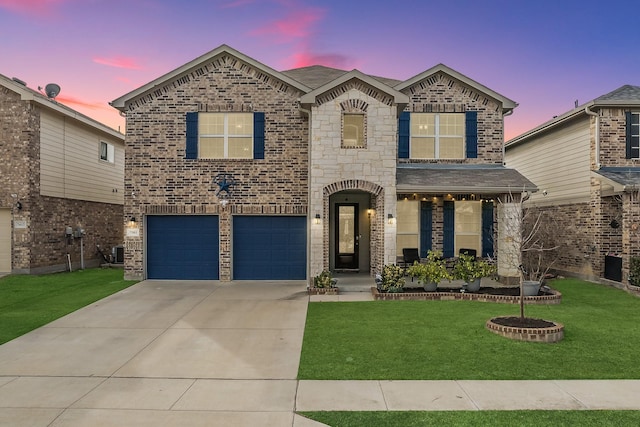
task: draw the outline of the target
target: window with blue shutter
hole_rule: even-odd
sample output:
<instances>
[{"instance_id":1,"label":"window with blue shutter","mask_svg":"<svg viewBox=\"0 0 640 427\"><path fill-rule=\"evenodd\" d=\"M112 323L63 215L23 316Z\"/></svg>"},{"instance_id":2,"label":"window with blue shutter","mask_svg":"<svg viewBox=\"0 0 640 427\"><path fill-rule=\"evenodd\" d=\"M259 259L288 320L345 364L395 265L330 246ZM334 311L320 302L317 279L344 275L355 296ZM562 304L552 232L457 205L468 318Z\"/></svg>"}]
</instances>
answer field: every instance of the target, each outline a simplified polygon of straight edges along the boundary
<instances>
[{"instance_id":1,"label":"window with blue shutter","mask_svg":"<svg viewBox=\"0 0 640 427\"><path fill-rule=\"evenodd\" d=\"M432 249L432 202L426 201L422 201L420 204L420 255L421 258L426 258L428 251Z\"/></svg>"},{"instance_id":2,"label":"window with blue shutter","mask_svg":"<svg viewBox=\"0 0 640 427\"><path fill-rule=\"evenodd\" d=\"M466 154L466 158L478 158L478 146L477 115L477 111L467 111L465 114L465 132Z\"/></svg>"},{"instance_id":3,"label":"window with blue shutter","mask_svg":"<svg viewBox=\"0 0 640 427\"><path fill-rule=\"evenodd\" d=\"M198 112L186 112L186 150L185 155L186 159L198 159Z\"/></svg>"},{"instance_id":4,"label":"window with blue shutter","mask_svg":"<svg viewBox=\"0 0 640 427\"><path fill-rule=\"evenodd\" d=\"M264 159L265 129L265 116L264 112L246 113L207 113L187 112L186 117L186 137L185 158L190 159L204 158L209 159L244 158Z\"/></svg>"},{"instance_id":5,"label":"window with blue shutter","mask_svg":"<svg viewBox=\"0 0 640 427\"><path fill-rule=\"evenodd\" d=\"M254 147L253 146L254 159L264 159L265 151L264 153L265 133L265 116L264 112L255 112L253 117L254 119L254 133L253 137Z\"/></svg>"},{"instance_id":6,"label":"window with blue shutter","mask_svg":"<svg viewBox=\"0 0 640 427\"><path fill-rule=\"evenodd\" d=\"M450 258L455 256L454 252L455 244L455 207L453 201L443 201L443 256L446 258Z\"/></svg>"},{"instance_id":7,"label":"window with blue shutter","mask_svg":"<svg viewBox=\"0 0 640 427\"><path fill-rule=\"evenodd\" d=\"M626 112L626 158L629 159L636 158L640 158L640 114L638 113Z\"/></svg>"},{"instance_id":8,"label":"window with blue shutter","mask_svg":"<svg viewBox=\"0 0 640 427\"><path fill-rule=\"evenodd\" d=\"M482 257L494 257L494 207L493 202L482 202Z\"/></svg>"},{"instance_id":9,"label":"window with blue shutter","mask_svg":"<svg viewBox=\"0 0 640 427\"><path fill-rule=\"evenodd\" d=\"M398 129L398 158L409 158L409 152L410 130L410 112L402 112L399 118Z\"/></svg>"}]
</instances>

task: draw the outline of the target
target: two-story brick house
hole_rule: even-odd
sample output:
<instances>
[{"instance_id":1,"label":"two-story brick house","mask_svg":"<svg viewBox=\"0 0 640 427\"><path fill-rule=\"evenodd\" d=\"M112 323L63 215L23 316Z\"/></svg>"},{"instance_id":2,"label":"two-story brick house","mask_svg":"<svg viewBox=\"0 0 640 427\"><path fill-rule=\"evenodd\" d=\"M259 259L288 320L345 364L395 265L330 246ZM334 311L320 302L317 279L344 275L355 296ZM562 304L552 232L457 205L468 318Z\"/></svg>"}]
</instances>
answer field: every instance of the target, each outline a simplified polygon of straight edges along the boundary
<instances>
[{"instance_id":1,"label":"two-story brick house","mask_svg":"<svg viewBox=\"0 0 640 427\"><path fill-rule=\"evenodd\" d=\"M125 216L130 219L126 232L126 276L138 278L274 279L309 279L324 269L374 273L388 263L395 263L403 248L439 249L451 257L462 247L492 256L499 252L500 227L496 227L498 199L508 193L535 190L534 185L518 173L503 166L503 120L518 104L441 64L403 81L367 75L357 70L350 71L314 66L279 72L227 46L222 46L111 102L127 116L125 191Z\"/></svg>"},{"instance_id":2,"label":"two-story brick house","mask_svg":"<svg viewBox=\"0 0 640 427\"><path fill-rule=\"evenodd\" d=\"M95 248L100 245L107 251L123 242L124 164L124 135L58 102L44 94L28 88L24 82L0 75L0 212L0 272L15 273L39 273L53 271L64 271L71 262L72 268L97 266L102 260Z\"/></svg>"},{"instance_id":3,"label":"two-story brick house","mask_svg":"<svg viewBox=\"0 0 640 427\"><path fill-rule=\"evenodd\" d=\"M640 87L626 85L575 108L507 142L506 147L507 166L514 168L536 183L541 191L531 197L530 204L549 213L563 225L557 229L565 248L554 268L589 278L607 278L624 283L628 280L629 258L640 255L640 162Z\"/></svg>"}]
</instances>

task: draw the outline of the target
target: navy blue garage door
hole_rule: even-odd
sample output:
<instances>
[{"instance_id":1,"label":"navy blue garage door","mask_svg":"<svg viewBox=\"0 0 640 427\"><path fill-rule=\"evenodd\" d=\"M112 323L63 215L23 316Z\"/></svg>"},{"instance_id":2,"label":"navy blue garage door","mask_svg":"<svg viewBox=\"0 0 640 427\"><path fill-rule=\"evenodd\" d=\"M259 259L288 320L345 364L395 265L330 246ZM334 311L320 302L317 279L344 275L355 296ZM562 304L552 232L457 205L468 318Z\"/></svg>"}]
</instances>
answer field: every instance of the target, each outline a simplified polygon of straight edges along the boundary
<instances>
[{"instance_id":1,"label":"navy blue garage door","mask_svg":"<svg viewBox=\"0 0 640 427\"><path fill-rule=\"evenodd\" d=\"M171 216L147 216L147 243L146 247L147 267L147 277L151 279L219 279L219 232L218 217L209 215L195 216L186 216L175 215Z\"/></svg>"},{"instance_id":2,"label":"navy blue garage door","mask_svg":"<svg viewBox=\"0 0 640 427\"><path fill-rule=\"evenodd\" d=\"M233 279L238 280L301 280L306 279L306 217L258 216L234 216L233 221Z\"/></svg>"}]
</instances>

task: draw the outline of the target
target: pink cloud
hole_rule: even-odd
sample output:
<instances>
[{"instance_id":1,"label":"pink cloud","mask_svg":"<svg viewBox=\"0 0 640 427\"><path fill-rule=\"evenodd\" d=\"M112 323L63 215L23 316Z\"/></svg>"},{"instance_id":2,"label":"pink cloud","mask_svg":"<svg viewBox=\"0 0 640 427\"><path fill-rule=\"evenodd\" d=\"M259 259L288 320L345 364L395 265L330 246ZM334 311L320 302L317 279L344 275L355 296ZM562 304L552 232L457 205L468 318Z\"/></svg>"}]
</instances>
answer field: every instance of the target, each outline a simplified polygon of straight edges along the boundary
<instances>
[{"instance_id":1,"label":"pink cloud","mask_svg":"<svg viewBox=\"0 0 640 427\"><path fill-rule=\"evenodd\" d=\"M304 67L314 65L321 65L341 69L346 69L350 60L346 56L338 54L318 54L306 51L292 54L292 68Z\"/></svg>"},{"instance_id":2,"label":"pink cloud","mask_svg":"<svg viewBox=\"0 0 640 427\"><path fill-rule=\"evenodd\" d=\"M93 102L89 102L70 96L61 95L55 98L56 101L67 106L77 108L83 108L87 109L94 110L110 109L111 107L107 104Z\"/></svg>"},{"instance_id":3,"label":"pink cloud","mask_svg":"<svg viewBox=\"0 0 640 427\"><path fill-rule=\"evenodd\" d=\"M93 60L95 63L112 67L130 69L135 70L139 70L143 68L140 66L135 58L120 56L116 56L108 58L104 57L94 57Z\"/></svg>"},{"instance_id":4,"label":"pink cloud","mask_svg":"<svg viewBox=\"0 0 640 427\"><path fill-rule=\"evenodd\" d=\"M41 18L46 17L50 17L50 15L55 14L54 8L59 4L61 4L69 0L0 0L0 9L5 9L14 12Z\"/></svg>"},{"instance_id":5,"label":"pink cloud","mask_svg":"<svg viewBox=\"0 0 640 427\"><path fill-rule=\"evenodd\" d=\"M257 36L274 35L281 43L308 37L311 33L311 26L316 22L322 19L325 14L324 10L315 8L308 8L308 9L293 11L283 18L278 20L273 21L251 32L250 35Z\"/></svg>"}]
</instances>

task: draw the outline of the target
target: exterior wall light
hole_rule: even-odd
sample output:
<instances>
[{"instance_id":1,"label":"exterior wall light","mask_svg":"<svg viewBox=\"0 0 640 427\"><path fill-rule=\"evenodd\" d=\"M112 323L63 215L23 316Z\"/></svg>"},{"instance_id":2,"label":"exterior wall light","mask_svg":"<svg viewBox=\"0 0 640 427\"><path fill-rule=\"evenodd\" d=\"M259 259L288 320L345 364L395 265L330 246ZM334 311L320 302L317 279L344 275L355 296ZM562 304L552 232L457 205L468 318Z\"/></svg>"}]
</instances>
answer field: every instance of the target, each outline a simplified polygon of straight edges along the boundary
<instances>
[{"instance_id":1,"label":"exterior wall light","mask_svg":"<svg viewBox=\"0 0 640 427\"><path fill-rule=\"evenodd\" d=\"M321 217L319 213L316 213L315 216L314 220L314 224L318 225L319 224L321 223Z\"/></svg>"},{"instance_id":2,"label":"exterior wall light","mask_svg":"<svg viewBox=\"0 0 640 427\"><path fill-rule=\"evenodd\" d=\"M388 215L388 224L392 225L395 224L395 220L394 216L390 213Z\"/></svg>"},{"instance_id":3,"label":"exterior wall light","mask_svg":"<svg viewBox=\"0 0 640 427\"><path fill-rule=\"evenodd\" d=\"M132 216L129 221L128 224L128 226L133 228L134 227L136 226L136 218Z\"/></svg>"}]
</instances>

